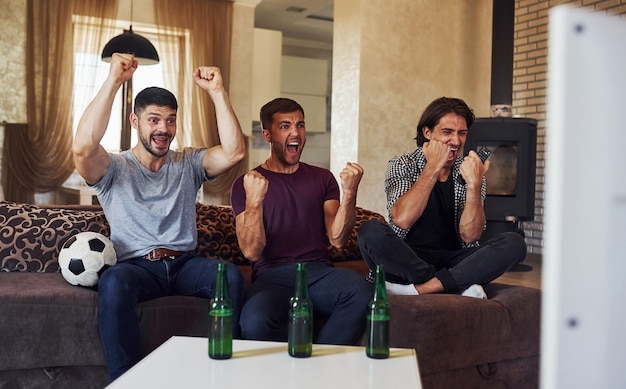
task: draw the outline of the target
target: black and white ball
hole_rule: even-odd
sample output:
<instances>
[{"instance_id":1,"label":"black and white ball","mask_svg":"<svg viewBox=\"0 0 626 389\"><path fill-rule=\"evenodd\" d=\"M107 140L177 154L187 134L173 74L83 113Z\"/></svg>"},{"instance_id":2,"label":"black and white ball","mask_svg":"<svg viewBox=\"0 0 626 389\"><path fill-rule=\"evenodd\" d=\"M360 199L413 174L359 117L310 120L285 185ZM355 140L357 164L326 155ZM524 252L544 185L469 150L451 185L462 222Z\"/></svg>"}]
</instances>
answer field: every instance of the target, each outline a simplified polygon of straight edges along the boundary
<instances>
[{"instance_id":1,"label":"black and white ball","mask_svg":"<svg viewBox=\"0 0 626 389\"><path fill-rule=\"evenodd\" d=\"M97 285L100 274L108 268L116 263L117 259L115 251L112 242L105 236L99 233L93 232L81 232L71 237L65 242L60 251L58 260L62 275L70 284L91 287Z\"/></svg>"}]
</instances>

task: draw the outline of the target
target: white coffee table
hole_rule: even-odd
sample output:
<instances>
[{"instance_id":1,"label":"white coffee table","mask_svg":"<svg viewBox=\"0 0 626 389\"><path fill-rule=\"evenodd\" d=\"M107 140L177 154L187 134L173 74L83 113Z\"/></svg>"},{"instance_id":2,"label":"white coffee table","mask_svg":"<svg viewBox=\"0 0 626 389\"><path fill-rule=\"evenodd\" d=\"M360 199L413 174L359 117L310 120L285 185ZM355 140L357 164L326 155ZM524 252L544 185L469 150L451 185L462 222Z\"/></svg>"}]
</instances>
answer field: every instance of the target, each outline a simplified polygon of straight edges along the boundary
<instances>
[{"instance_id":1,"label":"white coffee table","mask_svg":"<svg viewBox=\"0 0 626 389\"><path fill-rule=\"evenodd\" d=\"M394 387L403 388L421 388L421 384L416 355L413 349L391 349L389 359L378 360L367 358L364 347L324 345L313 345L312 357L306 358L294 358L287 355L287 343L240 340L233 340L233 358L226 360L213 360L208 357L207 349L208 343L206 338L184 337L176 336L171 338L110 385L109 389L132 388L177 388L184 389L200 388L239 389L246 388L261 389L266 388L276 389L367 388L377 389Z\"/></svg>"}]
</instances>

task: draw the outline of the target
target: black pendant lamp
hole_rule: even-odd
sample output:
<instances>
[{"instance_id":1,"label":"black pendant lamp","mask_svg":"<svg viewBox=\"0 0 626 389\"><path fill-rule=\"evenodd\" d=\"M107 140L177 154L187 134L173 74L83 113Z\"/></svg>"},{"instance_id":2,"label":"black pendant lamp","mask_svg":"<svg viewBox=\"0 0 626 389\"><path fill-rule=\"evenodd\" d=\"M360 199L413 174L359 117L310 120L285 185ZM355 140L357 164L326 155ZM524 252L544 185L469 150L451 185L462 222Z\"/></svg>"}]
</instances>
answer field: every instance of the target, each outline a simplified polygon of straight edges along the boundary
<instances>
[{"instance_id":1,"label":"black pendant lamp","mask_svg":"<svg viewBox=\"0 0 626 389\"><path fill-rule=\"evenodd\" d=\"M129 30L124 30L124 33L113 38L106 44L101 55L101 59L106 62L110 62L113 53L124 53L133 54L140 65L147 65L159 63L159 57L155 48L148 39L132 31L132 24Z\"/></svg>"},{"instance_id":2,"label":"black pendant lamp","mask_svg":"<svg viewBox=\"0 0 626 389\"><path fill-rule=\"evenodd\" d=\"M133 54L140 65L147 65L159 63L159 57L155 48L148 39L132 31L132 25L133 5L131 0L131 24L129 30L124 30L123 34L117 36L111 39L105 46L101 55L101 59L106 62L110 62L112 57L113 53L120 53Z\"/></svg>"}]
</instances>

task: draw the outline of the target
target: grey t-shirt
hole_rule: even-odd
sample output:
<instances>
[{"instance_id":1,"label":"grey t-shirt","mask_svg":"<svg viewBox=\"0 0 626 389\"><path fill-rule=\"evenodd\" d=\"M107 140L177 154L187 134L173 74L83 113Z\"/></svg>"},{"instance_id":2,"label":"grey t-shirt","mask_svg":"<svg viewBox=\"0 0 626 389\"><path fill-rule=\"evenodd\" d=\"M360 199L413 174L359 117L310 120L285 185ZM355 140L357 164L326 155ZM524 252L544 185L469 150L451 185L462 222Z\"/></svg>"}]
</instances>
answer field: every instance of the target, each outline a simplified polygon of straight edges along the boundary
<instances>
[{"instance_id":1,"label":"grey t-shirt","mask_svg":"<svg viewBox=\"0 0 626 389\"><path fill-rule=\"evenodd\" d=\"M156 248L165 248L181 251L193 250L197 243L196 210L195 204L197 191L208 178L202 164L205 148L186 148L181 151L169 150L165 164L158 172L152 172L141 165L130 149L117 154L110 153L110 165L105 175L94 187L111 229L111 238L119 261L144 255Z\"/></svg>"}]
</instances>

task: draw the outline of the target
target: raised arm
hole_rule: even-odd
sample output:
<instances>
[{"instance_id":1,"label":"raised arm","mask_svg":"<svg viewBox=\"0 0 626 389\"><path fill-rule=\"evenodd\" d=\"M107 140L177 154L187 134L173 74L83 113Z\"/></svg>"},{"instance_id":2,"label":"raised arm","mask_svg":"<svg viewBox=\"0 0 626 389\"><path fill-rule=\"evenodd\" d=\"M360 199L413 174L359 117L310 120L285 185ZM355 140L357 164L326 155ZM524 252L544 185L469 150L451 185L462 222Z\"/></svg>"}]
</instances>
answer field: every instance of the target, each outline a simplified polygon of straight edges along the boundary
<instances>
[{"instance_id":1,"label":"raised arm","mask_svg":"<svg viewBox=\"0 0 626 389\"><path fill-rule=\"evenodd\" d=\"M238 120L231 105L228 95L224 87L222 77L219 68L202 66L196 69L193 74L194 79L197 85L209 94L215 106L219 138L221 144L210 148L205 154L203 164L208 176L216 176L228 170L244 158L246 151L244 137Z\"/></svg>"},{"instance_id":2,"label":"raised arm","mask_svg":"<svg viewBox=\"0 0 626 389\"><path fill-rule=\"evenodd\" d=\"M107 78L97 94L85 110L79 122L73 145L73 154L76 167L80 175L90 184L98 182L104 175L110 164L109 156L100 143L105 133L109 120L115 95L124 82L130 79L137 67L137 62L132 54L125 54L113 53L109 73Z\"/></svg>"},{"instance_id":3,"label":"raised arm","mask_svg":"<svg viewBox=\"0 0 626 389\"><path fill-rule=\"evenodd\" d=\"M362 167L355 163L348 162L340 174L343 195L340 203L335 200L329 200L325 202L324 207L327 233L330 243L337 248L344 246L347 242L356 220L356 202L358 186L363 175L364 171Z\"/></svg>"}]
</instances>

